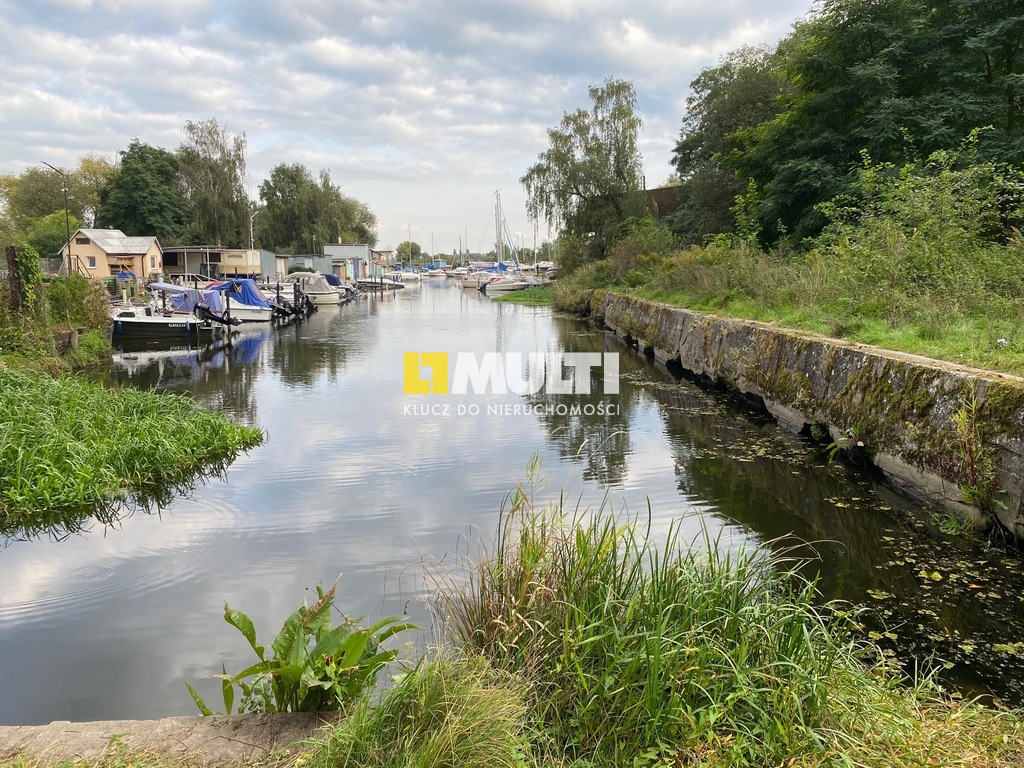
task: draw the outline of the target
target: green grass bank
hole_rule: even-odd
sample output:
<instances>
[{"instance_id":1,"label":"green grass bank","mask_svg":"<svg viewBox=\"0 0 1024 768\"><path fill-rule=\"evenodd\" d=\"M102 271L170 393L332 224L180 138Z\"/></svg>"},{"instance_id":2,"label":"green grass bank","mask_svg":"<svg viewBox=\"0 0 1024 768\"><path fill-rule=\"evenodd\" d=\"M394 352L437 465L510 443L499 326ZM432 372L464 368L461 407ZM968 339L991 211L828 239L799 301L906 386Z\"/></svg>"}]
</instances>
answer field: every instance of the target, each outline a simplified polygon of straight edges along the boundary
<instances>
[{"instance_id":1,"label":"green grass bank","mask_svg":"<svg viewBox=\"0 0 1024 768\"><path fill-rule=\"evenodd\" d=\"M165 497L175 486L192 481L196 476L221 471L240 453L262 443L263 435L259 428L238 425L182 396L127 389L112 390L76 377L55 378L5 370L0 376L0 530L32 533L58 522L67 525L92 515L109 516L120 503L129 498L139 502Z\"/></svg>"},{"instance_id":2,"label":"green grass bank","mask_svg":"<svg viewBox=\"0 0 1024 768\"><path fill-rule=\"evenodd\" d=\"M499 302L538 306L550 306L553 302L552 284L531 287L498 295L492 297L492 301Z\"/></svg>"}]
</instances>

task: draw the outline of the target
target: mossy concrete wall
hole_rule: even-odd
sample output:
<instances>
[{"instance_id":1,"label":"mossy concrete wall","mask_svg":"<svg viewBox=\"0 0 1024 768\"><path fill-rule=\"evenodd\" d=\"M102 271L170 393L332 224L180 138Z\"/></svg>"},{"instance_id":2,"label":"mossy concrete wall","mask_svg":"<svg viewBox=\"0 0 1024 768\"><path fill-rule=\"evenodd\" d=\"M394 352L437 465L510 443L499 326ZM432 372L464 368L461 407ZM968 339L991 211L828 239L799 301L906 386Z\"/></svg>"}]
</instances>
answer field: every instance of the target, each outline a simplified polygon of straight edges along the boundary
<instances>
[{"instance_id":1,"label":"mossy concrete wall","mask_svg":"<svg viewBox=\"0 0 1024 768\"><path fill-rule=\"evenodd\" d=\"M797 432L815 424L828 429L834 439L854 433L872 460L897 487L983 521L992 513L1016 536L1024 536L1024 379L959 366L755 322L712 316L615 293L593 291L582 308L613 331L668 366L677 365L689 373L759 398L779 423ZM981 436L980 441L961 438L953 418L972 402L978 405L969 426ZM965 504L964 487L982 487L988 481L994 492L984 510ZM981 478L964 458L965 449L991 461L993 477Z\"/></svg>"}]
</instances>

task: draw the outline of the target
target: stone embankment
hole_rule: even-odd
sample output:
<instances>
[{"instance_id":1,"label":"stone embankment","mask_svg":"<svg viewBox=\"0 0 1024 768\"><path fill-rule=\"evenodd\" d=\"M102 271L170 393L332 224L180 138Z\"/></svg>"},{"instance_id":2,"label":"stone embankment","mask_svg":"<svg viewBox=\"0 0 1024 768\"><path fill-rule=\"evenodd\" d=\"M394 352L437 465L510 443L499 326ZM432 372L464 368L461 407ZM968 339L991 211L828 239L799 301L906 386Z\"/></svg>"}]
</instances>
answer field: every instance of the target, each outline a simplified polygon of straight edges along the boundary
<instances>
[{"instance_id":1,"label":"stone embankment","mask_svg":"<svg viewBox=\"0 0 1024 768\"><path fill-rule=\"evenodd\" d=\"M1024 536L1024 379L753 322L708 315L610 292L592 291L585 305L576 308L600 321L632 345L670 367L759 399L780 424L796 432L815 428L827 431L838 446L860 449L897 487L985 523L994 516L1016 537Z\"/></svg>"},{"instance_id":2,"label":"stone embankment","mask_svg":"<svg viewBox=\"0 0 1024 768\"><path fill-rule=\"evenodd\" d=\"M323 715L312 713L288 713L200 717L175 717L156 720L140 720L77 722L58 721L42 726L0 726L0 763L21 755L29 765L55 765L64 761L109 762L113 764L126 764L120 757L146 755L173 759L182 765L235 766L258 764L275 765L303 748L303 742L316 734L321 726L328 724Z\"/></svg>"}]
</instances>

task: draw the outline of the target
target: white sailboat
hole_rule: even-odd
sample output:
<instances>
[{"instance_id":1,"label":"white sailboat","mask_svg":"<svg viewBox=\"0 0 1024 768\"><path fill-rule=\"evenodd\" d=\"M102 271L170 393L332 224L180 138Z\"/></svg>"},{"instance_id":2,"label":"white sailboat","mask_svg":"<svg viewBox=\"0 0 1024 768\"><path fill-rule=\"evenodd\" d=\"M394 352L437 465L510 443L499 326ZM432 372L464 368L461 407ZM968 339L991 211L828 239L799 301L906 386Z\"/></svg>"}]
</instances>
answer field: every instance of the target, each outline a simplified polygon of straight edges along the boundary
<instances>
[{"instance_id":1,"label":"white sailboat","mask_svg":"<svg viewBox=\"0 0 1024 768\"><path fill-rule=\"evenodd\" d=\"M499 272L497 276L480 284L479 290L489 295L525 289L537 283L522 273L517 252L502 211L499 191L495 191L496 246L498 265L499 270L504 264L504 251L506 243L512 258L512 265L503 272Z\"/></svg>"}]
</instances>

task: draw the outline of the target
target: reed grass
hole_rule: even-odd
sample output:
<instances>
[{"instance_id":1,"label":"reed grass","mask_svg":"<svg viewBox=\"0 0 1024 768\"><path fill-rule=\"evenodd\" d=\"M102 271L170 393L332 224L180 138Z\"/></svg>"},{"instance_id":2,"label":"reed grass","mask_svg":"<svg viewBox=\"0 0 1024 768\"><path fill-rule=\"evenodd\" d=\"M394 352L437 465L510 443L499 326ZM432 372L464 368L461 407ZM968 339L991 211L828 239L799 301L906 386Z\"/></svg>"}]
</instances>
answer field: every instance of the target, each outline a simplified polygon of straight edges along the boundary
<instances>
[{"instance_id":1,"label":"reed grass","mask_svg":"<svg viewBox=\"0 0 1024 768\"><path fill-rule=\"evenodd\" d=\"M557 281L553 295L554 307L574 311L587 310L585 303L591 289L619 291L697 311L765 322L974 367L1024 375L1024 319L1018 263L1024 250L1024 243L976 248L955 255L956 277L931 275L916 282L911 277L886 281L863 265L870 256L815 252L799 258L785 251L767 252L740 243L729 247L715 245L640 259L624 274L607 261L592 263Z\"/></svg>"},{"instance_id":2,"label":"reed grass","mask_svg":"<svg viewBox=\"0 0 1024 768\"><path fill-rule=\"evenodd\" d=\"M0 522L7 526L62 512L89 512L132 497L154 492L165 486L188 482L198 474L222 471L241 452L262 443L263 435L259 428L238 425L183 396L127 389L111 390L73 376L59 379L8 372L0 374Z\"/></svg>"},{"instance_id":3,"label":"reed grass","mask_svg":"<svg viewBox=\"0 0 1024 768\"><path fill-rule=\"evenodd\" d=\"M367 768L445 768L525 768L533 763L533 747L524 685L495 670L479 657L456 659L443 657L423 663L404 676L375 703L364 698L327 738L314 743L307 765L313 768L333 768L337 766L359 766Z\"/></svg>"},{"instance_id":4,"label":"reed grass","mask_svg":"<svg viewBox=\"0 0 1024 768\"><path fill-rule=\"evenodd\" d=\"M439 596L453 641L466 653L482 655L496 668L528 683L530 709L538 733L534 751L545 762L594 766L647 765L797 766L944 765L963 760L969 765L1010 766L1024 757L1020 716L949 700L928 676L908 685L873 645L855 640L853 615L839 605L818 606L814 584L800 575L798 564L766 549L732 551L707 532L696 542L683 541L676 526L658 547L650 540L648 520L619 518L603 508L591 514L566 513L561 502L536 510L525 493L518 492L501 520L493 555L475 567L468 580L450 579Z\"/></svg>"}]
</instances>

